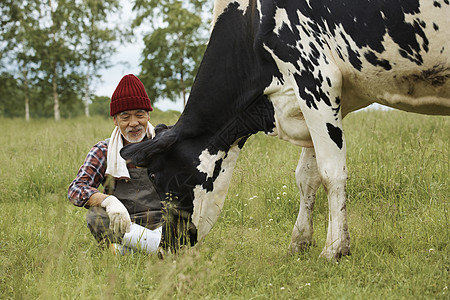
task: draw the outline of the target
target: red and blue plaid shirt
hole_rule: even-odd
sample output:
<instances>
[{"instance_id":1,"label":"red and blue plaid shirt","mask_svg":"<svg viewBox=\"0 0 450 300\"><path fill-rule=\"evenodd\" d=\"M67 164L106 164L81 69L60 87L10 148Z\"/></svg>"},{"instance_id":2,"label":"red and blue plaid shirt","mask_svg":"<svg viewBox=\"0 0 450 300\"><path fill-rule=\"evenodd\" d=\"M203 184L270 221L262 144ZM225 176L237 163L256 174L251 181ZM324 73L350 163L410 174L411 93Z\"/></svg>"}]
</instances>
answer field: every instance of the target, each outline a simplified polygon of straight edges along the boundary
<instances>
[{"instance_id":1,"label":"red and blue plaid shirt","mask_svg":"<svg viewBox=\"0 0 450 300\"><path fill-rule=\"evenodd\" d=\"M69 186L68 193L68 198L70 202L77 206L85 206L87 201L94 193L99 192L98 187L104 184L106 178L105 174L107 157L107 148L108 148L106 140L96 143L89 152L83 164L80 168L76 177Z\"/></svg>"}]
</instances>

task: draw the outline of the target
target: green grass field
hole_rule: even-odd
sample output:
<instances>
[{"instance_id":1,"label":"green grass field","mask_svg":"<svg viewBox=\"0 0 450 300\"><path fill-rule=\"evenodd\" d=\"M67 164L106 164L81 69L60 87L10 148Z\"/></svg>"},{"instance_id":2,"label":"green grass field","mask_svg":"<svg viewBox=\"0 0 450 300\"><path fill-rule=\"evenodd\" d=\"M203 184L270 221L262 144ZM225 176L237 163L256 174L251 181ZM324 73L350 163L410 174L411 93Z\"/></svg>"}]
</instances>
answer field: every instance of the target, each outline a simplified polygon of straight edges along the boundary
<instances>
[{"instance_id":1,"label":"green grass field","mask_svg":"<svg viewBox=\"0 0 450 300\"><path fill-rule=\"evenodd\" d=\"M0 119L1 136L0 169L0 299L446 299L450 299L449 164L450 119L445 117L430 117L393 111L365 111L349 115L345 121L348 155L348 210L352 255L344 258L338 263L330 263L318 257L325 242L327 223L327 201L322 187L318 193L314 217L316 244L306 252L295 255L287 255L292 228L298 212L298 195L294 175L301 149L282 141L259 134L251 137L240 155L221 217L202 244L161 261L156 256L139 253L126 256L114 256L107 251L100 251L85 224L85 209L75 207L67 201L67 188L92 145L109 136L113 128L112 120L99 118L64 120L58 123L50 120L35 120L27 123L20 119ZM174 123L178 117L176 113L154 112L151 123Z\"/></svg>"}]
</instances>

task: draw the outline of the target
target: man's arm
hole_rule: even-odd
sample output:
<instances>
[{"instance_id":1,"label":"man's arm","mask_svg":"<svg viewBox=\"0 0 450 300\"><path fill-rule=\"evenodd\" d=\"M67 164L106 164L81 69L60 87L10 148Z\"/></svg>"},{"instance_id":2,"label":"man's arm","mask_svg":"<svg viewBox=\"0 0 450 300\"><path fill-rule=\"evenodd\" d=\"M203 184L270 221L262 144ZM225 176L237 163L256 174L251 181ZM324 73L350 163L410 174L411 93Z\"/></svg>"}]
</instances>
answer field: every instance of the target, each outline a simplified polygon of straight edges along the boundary
<instances>
[{"instance_id":1,"label":"man's arm","mask_svg":"<svg viewBox=\"0 0 450 300\"><path fill-rule=\"evenodd\" d=\"M99 142L90 150L83 164L80 168L76 177L69 186L68 193L69 201L75 205L80 207L99 206L102 201L107 195L100 193L98 187L104 182L106 167L107 146L105 142Z\"/></svg>"},{"instance_id":2,"label":"man's arm","mask_svg":"<svg viewBox=\"0 0 450 300\"><path fill-rule=\"evenodd\" d=\"M90 198L88 200L85 205L89 207L97 206L101 206L101 204L105 198L107 198L109 195L98 192L93 194L92 194Z\"/></svg>"}]
</instances>

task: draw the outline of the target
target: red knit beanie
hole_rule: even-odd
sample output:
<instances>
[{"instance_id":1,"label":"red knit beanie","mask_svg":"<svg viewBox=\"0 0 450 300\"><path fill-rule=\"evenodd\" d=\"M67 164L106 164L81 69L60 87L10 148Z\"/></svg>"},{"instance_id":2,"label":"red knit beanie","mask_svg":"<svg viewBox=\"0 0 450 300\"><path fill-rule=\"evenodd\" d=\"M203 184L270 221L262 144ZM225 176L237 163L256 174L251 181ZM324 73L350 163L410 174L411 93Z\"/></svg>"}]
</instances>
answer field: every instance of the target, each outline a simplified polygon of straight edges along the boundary
<instances>
[{"instance_id":1,"label":"red knit beanie","mask_svg":"<svg viewBox=\"0 0 450 300\"><path fill-rule=\"evenodd\" d=\"M123 111L130 110L143 109L147 111L152 111L153 109L149 98L145 90L143 83L133 74L129 74L124 76L119 83L114 92L111 98L110 109L110 115L113 116Z\"/></svg>"}]
</instances>

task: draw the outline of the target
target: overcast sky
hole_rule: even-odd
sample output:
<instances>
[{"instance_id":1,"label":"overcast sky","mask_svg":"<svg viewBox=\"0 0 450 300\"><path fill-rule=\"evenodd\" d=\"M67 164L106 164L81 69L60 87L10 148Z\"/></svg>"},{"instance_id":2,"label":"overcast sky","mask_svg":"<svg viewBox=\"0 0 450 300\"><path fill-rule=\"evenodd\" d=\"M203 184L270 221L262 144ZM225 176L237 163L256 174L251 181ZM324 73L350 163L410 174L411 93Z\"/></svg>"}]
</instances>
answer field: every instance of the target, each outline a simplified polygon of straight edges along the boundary
<instances>
[{"instance_id":1,"label":"overcast sky","mask_svg":"<svg viewBox=\"0 0 450 300\"><path fill-rule=\"evenodd\" d=\"M141 54L143 47L143 43L141 37L135 40L137 41L126 45L119 46L117 54L112 57L112 61L115 65L111 68L101 70L100 74L101 76L101 81L93 88L95 89L94 94L100 96L104 96L111 97L117 85L123 76L130 74L138 75L140 71L140 67L139 66ZM182 99L176 103L166 99L166 101L160 100L154 106L164 111L169 109L181 111L183 107ZM121 22L130 23L133 16L131 8L133 8L129 0L120 0L123 7L123 12L121 15ZM145 27L140 29L145 31ZM151 99L152 103L153 106L153 99Z\"/></svg>"}]
</instances>

